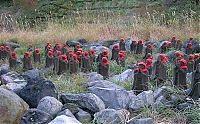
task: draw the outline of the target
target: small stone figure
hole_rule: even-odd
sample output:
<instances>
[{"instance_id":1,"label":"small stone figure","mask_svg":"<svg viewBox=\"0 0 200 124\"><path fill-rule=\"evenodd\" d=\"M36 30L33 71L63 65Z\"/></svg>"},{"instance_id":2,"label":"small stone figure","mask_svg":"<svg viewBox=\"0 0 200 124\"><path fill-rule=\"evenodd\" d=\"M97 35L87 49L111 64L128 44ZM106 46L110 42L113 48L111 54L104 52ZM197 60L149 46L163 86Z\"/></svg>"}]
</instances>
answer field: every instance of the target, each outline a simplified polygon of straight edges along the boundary
<instances>
[{"instance_id":1,"label":"small stone figure","mask_svg":"<svg viewBox=\"0 0 200 124\"><path fill-rule=\"evenodd\" d=\"M76 53L79 63L79 68L81 68L82 64L82 52L81 51L77 51L77 55Z\"/></svg>"},{"instance_id":2,"label":"small stone figure","mask_svg":"<svg viewBox=\"0 0 200 124\"><path fill-rule=\"evenodd\" d=\"M96 58L95 51L96 50L92 49L90 51L90 61L92 65L94 63Z\"/></svg>"},{"instance_id":3,"label":"small stone figure","mask_svg":"<svg viewBox=\"0 0 200 124\"><path fill-rule=\"evenodd\" d=\"M90 60L89 52L87 51L85 51L84 56L82 60L82 72L86 73L90 71L91 67Z\"/></svg>"},{"instance_id":4,"label":"small stone figure","mask_svg":"<svg viewBox=\"0 0 200 124\"><path fill-rule=\"evenodd\" d=\"M103 57L107 57L107 59L109 55L108 54L108 50L103 50L98 56L96 60L96 61L101 63L101 61Z\"/></svg>"},{"instance_id":5,"label":"small stone figure","mask_svg":"<svg viewBox=\"0 0 200 124\"><path fill-rule=\"evenodd\" d=\"M41 63L40 56L40 49L39 48L35 49L35 51L33 53L34 64L35 63Z\"/></svg>"},{"instance_id":6,"label":"small stone figure","mask_svg":"<svg viewBox=\"0 0 200 124\"><path fill-rule=\"evenodd\" d=\"M165 54L160 54L157 59L157 60L153 65L152 73L151 78L152 79L156 80L154 79L156 79L157 83L157 85L163 84L161 83L167 80L167 68L166 61L167 63L167 58Z\"/></svg>"},{"instance_id":7,"label":"small stone figure","mask_svg":"<svg viewBox=\"0 0 200 124\"><path fill-rule=\"evenodd\" d=\"M161 47L161 53L165 53L167 50L167 45L168 47L167 41L164 41L164 42Z\"/></svg>"},{"instance_id":8,"label":"small stone figure","mask_svg":"<svg viewBox=\"0 0 200 124\"><path fill-rule=\"evenodd\" d=\"M53 51L51 50L49 50L47 55L46 58L46 63L45 68L48 68L52 66L53 64Z\"/></svg>"},{"instance_id":9,"label":"small stone figure","mask_svg":"<svg viewBox=\"0 0 200 124\"><path fill-rule=\"evenodd\" d=\"M67 55L68 53L68 46L65 44L64 44L61 49L61 54Z\"/></svg>"},{"instance_id":10,"label":"small stone figure","mask_svg":"<svg viewBox=\"0 0 200 124\"><path fill-rule=\"evenodd\" d=\"M133 40L130 46L130 48L131 52L135 54L137 46L137 42L134 40Z\"/></svg>"},{"instance_id":11,"label":"small stone figure","mask_svg":"<svg viewBox=\"0 0 200 124\"><path fill-rule=\"evenodd\" d=\"M153 57L151 53L148 53L146 56L146 58L144 58L144 61L146 61L146 59L153 59Z\"/></svg>"},{"instance_id":12,"label":"small stone figure","mask_svg":"<svg viewBox=\"0 0 200 124\"><path fill-rule=\"evenodd\" d=\"M69 50L69 57L68 55L69 61L73 60L73 58L74 54L72 50Z\"/></svg>"},{"instance_id":13,"label":"small stone figure","mask_svg":"<svg viewBox=\"0 0 200 124\"><path fill-rule=\"evenodd\" d=\"M176 38L176 36L174 35L171 40L172 46L173 47L175 47L177 43Z\"/></svg>"},{"instance_id":14,"label":"small stone figure","mask_svg":"<svg viewBox=\"0 0 200 124\"><path fill-rule=\"evenodd\" d=\"M136 50L136 54L142 54L143 48L143 41L141 40L139 40L137 46Z\"/></svg>"},{"instance_id":15,"label":"small stone figure","mask_svg":"<svg viewBox=\"0 0 200 124\"><path fill-rule=\"evenodd\" d=\"M112 55L111 60L113 60L117 61L118 57L119 50L119 46L116 44L115 44L112 50Z\"/></svg>"},{"instance_id":16,"label":"small stone figure","mask_svg":"<svg viewBox=\"0 0 200 124\"><path fill-rule=\"evenodd\" d=\"M5 46L5 58L8 60L10 58L11 52L11 47L9 46Z\"/></svg>"},{"instance_id":17,"label":"small stone figure","mask_svg":"<svg viewBox=\"0 0 200 124\"><path fill-rule=\"evenodd\" d=\"M77 52L80 47L81 49L80 44L77 44L74 48L74 53L78 53Z\"/></svg>"},{"instance_id":18,"label":"small stone figure","mask_svg":"<svg viewBox=\"0 0 200 124\"><path fill-rule=\"evenodd\" d=\"M145 54L144 59L146 59L149 52L151 55L152 53L153 46L150 44L148 44L145 50Z\"/></svg>"},{"instance_id":19,"label":"small stone figure","mask_svg":"<svg viewBox=\"0 0 200 124\"><path fill-rule=\"evenodd\" d=\"M68 60L66 55L61 55L59 62L59 68L58 75L62 74L67 72L68 66Z\"/></svg>"},{"instance_id":20,"label":"small stone figure","mask_svg":"<svg viewBox=\"0 0 200 124\"><path fill-rule=\"evenodd\" d=\"M118 57L119 55L117 62L120 66L125 67L125 54L123 52L119 52L119 53Z\"/></svg>"},{"instance_id":21,"label":"small stone figure","mask_svg":"<svg viewBox=\"0 0 200 124\"><path fill-rule=\"evenodd\" d=\"M53 70L55 74L57 74L59 70L59 61L61 57L61 51L56 50L55 52L56 52L55 56L53 58Z\"/></svg>"},{"instance_id":22,"label":"small stone figure","mask_svg":"<svg viewBox=\"0 0 200 124\"><path fill-rule=\"evenodd\" d=\"M186 45L185 54L189 54L188 55L193 53L193 50L192 43L189 43Z\"/></svg>"},{"instance_id":23,"label":"small stone figure","mask_svg":"<svg viewBox=\"0 0 200 124\"><path fill-rule=\"evenodd\" d=\"M4 46L0 46L0 60L6 59L5 58L5 47Z\"/></svg>"},{"instance_id":24,"label":"small stone figure","mask_svg":"<svg viewBox=\"0 0 200 124\"><path fill-rule=\"evenodd\" d=\"M148 70L150 76L152 73L152 69L153 63L152 65L153 61L152 59L146 59L146 66Z\"/></svg>"},{"instance_id":25,"label":"small stone figure","mask_svg":"<svg viewBox=\"0 0 200 124\"><path fill-rule=\"evenodd\" d=\"M187 61L185 59L181 59L181 61L180 59L176 65L175 69L173 70L175 71L174 74L174 85L178 87L178 88L185 89L187 88L186 80L187 68Z\"/></svg>"},{"instance_id":26,"label":"small stone figure","mask_svg":"<svg viewBox=\"0 0 200 124\"><path fill-rule=\"evenodd\" d=\"M109 65L108 58L107 57L103 57L101 61L101 63L99 63L100 65L98 69L100 70L98 70L99 74L101 74L103 76L104 80L108 78L109 77L108 73L109 69Z\"/></svg>"},{"instance_id":27,"label":"small stone figure","mask_svg":"<svg viewBox=\"0 0 200 124\"><path fill-rule=\"evenodd\" d=\"M122 37L119 43L119 49L125 51L126 50L125 47L125 41Z\"/></svg>"},{"instance_id":28,"label":"small stone figure","mask_svg":"<svg viewBox=\"0 0 200 124\"><path fill-rule=\"evenodd\" d=\"M11 55L11 57L9 59L9 66L11 69L16 68L16 64L17 60L16 52L12 52Z\"/></svg>"},{"instance_id":29,"label":"small stone figure","mask_svg":"<svg viewBox=\"0 0 200 124\"><path fill-rule=\"evenodd\" d=\"M32 65L30 52L27 51L24 56L23 61L23 69L26 70L31 70L32 69Z\"/></svg>"},{"instance_id":30,"label":"small stone figure","mask_svg":"<svg viewBox=\"0 0 200 124\"><path fill-rule=\"evenodd\" d=\"M46 46L45 47L45 57L47 55L49 50L52 49L52 44L51 46L50 42L47 42Z\"/></svg>"},{"instance_id":31,"label":"small stone figure","mask_svg":"<svg viewBox=\"0 0 200 124\"><path fill-rule=\"evenodd\" d=\"M177 41L176 48L177 50L181 50L181 49L183 45L182 41L178 39Z\"/></svg>"},{"instance_id":32,"label":"small stone figure","mask_svg":"<svg viewBox=\"0 0 200 124\"><path fill-rule=\"evenodd\" d=\"M69 62L69 69L71 74L77 73L78 71L79 66L79 62L77 58L77 56L75 53L73 56L73 60Z\"/></svg>"},{"instance_id":33,"label":"small stone figure","mask_svg":"<svg viewBox=\"0 0 200 124\"><path fill-rule=\"evenodd\" d=\"M149 90L148 89L148 70L146 68L146 64L144 62L140 62L139 64L138 62L138 69L137 67L134 71L134 79L133 86L132 90L134 90L134 93L137 95L142 92L145 91Z\"/></svg>"},{"instance_id":34,"label":"small stone figure","mask_svg":"<svg viewBox=\"0 0 200 124\"><path fill-rule=\"evenodd\" d=\"M194 69L195 71L199 62L200 64L200 57L199 56L200 54L194 54Z\"/></svg>"},{"instance_id":35,"label":"small stone figure","mask_svg":"<svg viewBox=\"0 0 200 124\"><path fill-rule=\"evenodd\" d=\"M168 42L167 47L167 51L170 51L172 49L173 45L171 42Z\"/></svg>"},{"instance_id":36,"label":"small stone figure","mask_svg":"<svg viewBox=\"0 0 200 124\"><path fill-rule=\"evenodd\" d=\"M192 73L192 81L190 90L189 95L192 99L197 100L199 99L200 95L200 64L198 64L195 72Z\"/></svg>"},{"instance_id":37,"label":"small stone figure","mask_svg":"<svg viewBox=\"0 0 200 124\"><path fill-rule=\"evenodd\" d=\"M55 50L61 51L62 47L62 45L58 43L56 43L54 47L53 51L57 51Z\"/></svg>"},{"instance_id":38,"label":"small stone figure","mask_svg":"<svg viewBox=\"0 0 200 124\"><path fill-rule=\"evenodd\" d=\"M189 60L187 65L188 69L187 72L190 73L194 71L195 62L194 57L195 59L194 55L190 54L189 56Z\"/></svg>"}]
</instances>

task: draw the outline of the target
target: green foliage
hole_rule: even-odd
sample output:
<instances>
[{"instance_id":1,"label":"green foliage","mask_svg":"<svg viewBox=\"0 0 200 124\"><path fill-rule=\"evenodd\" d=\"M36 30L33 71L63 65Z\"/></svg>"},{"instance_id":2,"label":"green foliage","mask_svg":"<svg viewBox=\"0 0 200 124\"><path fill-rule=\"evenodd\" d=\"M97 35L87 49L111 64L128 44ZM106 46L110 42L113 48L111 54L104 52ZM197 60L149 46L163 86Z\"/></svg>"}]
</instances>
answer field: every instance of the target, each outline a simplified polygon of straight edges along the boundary
<instances>
[{"instance_id":1,"label":"green foliage","mask_svg":"<svg viewBox=\"0 0 200 124\"><path fill-rule=\"evenodd\" d=\"M9 7L13 6L12 0L1 0L0 3L0 9L3 8Z\"/></svg>"}]
</instances>

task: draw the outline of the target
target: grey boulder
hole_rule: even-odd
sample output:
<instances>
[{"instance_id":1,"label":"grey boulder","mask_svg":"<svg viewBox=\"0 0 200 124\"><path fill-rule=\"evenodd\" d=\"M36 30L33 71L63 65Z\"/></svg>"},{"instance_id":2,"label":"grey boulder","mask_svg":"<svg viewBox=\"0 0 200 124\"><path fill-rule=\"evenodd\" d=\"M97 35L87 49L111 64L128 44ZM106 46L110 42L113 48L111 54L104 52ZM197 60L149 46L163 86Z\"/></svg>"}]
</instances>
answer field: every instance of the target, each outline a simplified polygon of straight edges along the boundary
<instances>
[{"instance_id":1,"label":"grey boulder","mask_svg":"<svg viewBox=\"0 0 200 124\"><path fill-rule=\"evenodd\" d=\"M81 124L79 121L74 118L65 116L66 115L60 115L62 116L58 116L53 120L49 123L47 124Z\"/></svg>"},{"instance_id":2,"label":"grey boulder","mask_svg":"<svg viewBox=\"0 0 200 124\"><path fill-rule=\"evenodd\" d=\"M23 116L26 111L27 111L29 107L27 103L14 93L8 90L1 88L0 89L0 124L13 124L17 123L16 124L20 123L20 120Z\"/></svg>"},{"instance_id":3,"label":"grey boulder","mask_svg":"<svg viewBox=\"0 0 200 124\"><path fill-rule=\"evenodd\" d=\"M128 120L128 124L154 124L154 120L151 118L144 118L140 119L133 119L129 121Z\"/></svg>"},{"instance_id":4,"label":"grey boulder","mask_svg":"<svg viewBox=\"0 0 200 124\"><path fill-rule=\"evenodd\" d=\"M77 115L75 115L77 120L82 123L84 124L88 124L92 121L92 117L89 113L84 111L81 109L80 108L78 113L75 114Z\"/></svg>"},{"instance_id":5,"label":"grey boulder","mask_svg":"<svg viewBox=\"0 0 200 124\"><path fill-rule=\"evenodd\" d=\"M74 103L78 105L79 105L79 107L83 109L87 109L89 112L94 113L98 112L104 109L105 109L105 105L101 99L97 96L95 94L89 93L74 94L68 93L64 93L66 94L61 94L61 99L62 103Z\"/></svg>"},{"instance_id":6,"label":"grey boulder","mask_svg":"<svg viewBox=\"0 0 200 124\"><path fill-rule=\"evenodd\" d=\"M112 82L105 80L98 80L96 81L88 82L87 85L89 87L96 87L105 88L118 89L124 89L124 90L126 89Z\"/></svg>"},{"instance_id":7,"label":"grey boulder","mask_svg":"<svg viewBox=\"0 0 200 124\"><path fill-rule=\"evenodd\" d=\"M96 81L99 80L103 80L103 76L97 73L98 72L93 72L91 73L90 73L86 76L88 76L88 82Z\"/></svg>"},{"instance_id":8,"label":"grey boulder","mask_svg":"<svg viewBox=\"0 0 200 124\"><path fill-rule=\"evenodd\" d=\"M127 91L123 89L115 89L114 87L112 88L107 88L95 87L93 86L88 88L89 92L90 92L98 96L105 104L106 108L119 109L127 108L129 103L131 99L131 97L135 97L134 93L131 91Z\"/></svg>"},{"instance_id":9,"label":"grey boulder","mask_svg":"<svg viewBox=\"0 0 200 124\"><path fill-rule=\"evenodd\" d=\"M126 120L125 122L125 118L124 115L120 112L114 109L106 109L104 110L103 110L99 112L94 114L94 121L98 124L125 124Z\"/></svg>"},{"instance_id":10,"label":"grey boulder","mask_svg":"<svg viewBox=\"0 0 200 124\"><path fill-rule=\"evenodd\" d=\"M57 116L65 115L66 116L70 117L75 118L75 117L69 109L66 109L57 114Z\"/></svg>"},{"instance_id":11,"label":"grey boulder","mask_svg":"<svg viewBox=\"0 0 200 124\"><path fill-rule=\"evenodd\" d=\"M38 109L48 113L49 114L53 117L55 117L58 113L59 112L61 111L63 104L55 98L53 97L47 96L45 97L40 100L38 105L37 108Z\"/></svg>"},{"instance_id":12,"label":"grey boulder","mask_svg":"<svg viewBox=\"0 0 200 124\"><path fill-rule=\"evenodd\" d=\"M52 116L45 112L41 110L35 109L29 109L24 115L21 120L20 124L46 124L52 120L53 119Z\"/></svg>"},{"instance_id":13,"label":"grey boulder","mask_svg":"<svg viewBox=\"0 0 200 124\"><path fill-rule=\"evenodd\" d=\"M134 73L133 69L128 69L122 73L118 75L116 75L110 78L112 79L112 80L120 82L131 81L133 78L134 77Z\"/></svg>"},{"instance_id":14,"label":"grey boulder","mask_svg":"<svg viewBox=\"0 0 200 124\"><path fill-rule=\"evenodd\" d=\"M37 80L37 79L41 78L41 71L38 69L34 69L26 71L22 74L22 75L28 78L33 80Z\"/></svg>"},{"instance_id":15,"label":"grey boulder","mask_svg":"<svg viewBox=\"0 0 200 124\"><path fill-rule=\"evenodd\" d=\"M9 72L9 65L7 64L1 64L0 67L0 75L1 75L5 74Z\"/></svg>"}]
</instances>

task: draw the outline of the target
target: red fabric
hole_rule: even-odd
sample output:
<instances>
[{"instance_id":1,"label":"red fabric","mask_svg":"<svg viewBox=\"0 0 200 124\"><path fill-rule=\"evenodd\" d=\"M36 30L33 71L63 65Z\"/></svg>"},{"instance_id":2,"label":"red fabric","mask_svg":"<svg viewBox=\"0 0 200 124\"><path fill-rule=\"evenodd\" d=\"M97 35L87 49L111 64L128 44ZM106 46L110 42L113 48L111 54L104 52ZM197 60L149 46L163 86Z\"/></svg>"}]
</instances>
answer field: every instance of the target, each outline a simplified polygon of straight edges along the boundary
<instances>
[{"instance_id":1,"label":"red fabric","mask_svg":"<svg viewBox=\"0 0 200 124\"><path fill-rule=\"evenodd\" d=\"M151 44L147 44L149 45L147 46L149 50L152 50L153 48Z\"/></svg>"},{"instance_id":2,"label":"red fabric","mask_svg":"<svg viewBox=\"0 0 200 124\"><path fill-rule=\"evenodd\" d=\"M73 53L73 50L69 50L69 53Z\"/></svg>"},{"instance_id":3,"label":"red fabric","mask_svg":"<svg viewBox=\"0 0 200 124\"><path fill-rule=\"evenodd\" d=\"M144 68L140 70L144 73L148 73L148 70L145 68Z\"/></svg>"},{"instance_id":4,"label":"red fabric","mask_svg":"<svg viewBox=\"0 0 200 124\"><path fill-rule=\"evenodd\" d=\"M56 50L58 51L56 51L58 57L62 56L61 55L61 51Z\"/></svg>"},{"instance_id":5,"label":"red fabric","mask_svg":"<svg viewBox=\"0 0 200 124\"><path fill-rule=\"evenodd\" d=\"M78 57L82 56L82 52L81 51L77 51L77 55Z\"/></svg>"},{"instance_id":6,"label":"red fabric","mask_svg":"<svg viewBox=\"0 0 200 124\"><path fill-rule=\"evenodd\" d=\"M148 67L152 67L152 59L147 59L146 62L146 66Z\"/></svg>"},{"instance_id":7,"label":"red fabric","mask_svg":"<svg viewBox=\"0 0 200 124\"><path fill-rule=\"evenodd\" d=\"M40 49L38 48L35 50L36 54L40 54Z\"/></svg>"},{"instance_id":8,"label":"red fabric","mask_svg":"<svg viewBox=\"0 0 200 124\"><path fill-rule=\"evenodd\" d=\"M150 53L147 54L147 59L153 59L152 54Z\"/></svg>"},{"instance_id":9,"label":"red fabric","mask_svg":"<svg viewBox=\"0 0 200 124\"><path fill-rule=\"evenodd\" d=\"M172 43L170 42L168 42L168 46L171 47L172 47Z\"/></svg>"},{"instance_id":10,"label":"red fabric","mask_svg":"<svg viewBox=\"0 0 200 124\"><path fill-rule=\"evenodd\" d=\"M123 38L121 38L121 42L125 42L125 39Z\"/></svg>"},{"instance_id":11,"label":"red fabric","mask_svg":"<svg viewBox=\"0 0 200 124\"><path fill-rule=\"evenodd\" d=\"M182 59L177 62L181 64L181 68L183 69L187 68L187 61L184 59Z\"/></svg>"},{"instance_id":12,"label":"red fabric","mask_svg":"<svg viewBox=\"0 0 200 124\"><path fill-rule=\"evenodd\" d=\"M174 41L176 38L175 34L172 38Z\"/></svg>"},{"instance_id":13,"label":"red fabric","mask_svg":"<svg viewBox=\"0 0 200 124\"><path fill-rule=\"evenodd\" d=\"M66 61L68 60L66 55L62 55L62 59L64 62L68 62Z\"/></svg>"},{"instance_id":14,"label":"red fabric","mask_svg":"<svg viewBox=\"0 0 200 124\"><path fill-rule=\"evenodd\" d=\"M30 58L30 52L25 52L25 56L26 58Z\"/></svg>"},{"instance_id":15,"label":"red fabric","mask_svg":"<svg viewBox=\"0 0 200 124\"><path fill-rule=\"evenodd\" d=\"M87 51L85 51L85 58L88 59L89 57L89 52Z\"/></svg>"},{"instance_id":16,"label":"red fabric","mask_svg":"<svg viewBox=\"0 0 200 124\"><path fill-rule=\"evenodd\" d=\"M74 62L79 63L79 59L78 61L77 56L75 53L73 56Z\"/></svg>"},{"instance_id":17,"label":"red fabric","mask_svg":"<svg viewBox=\"0 0 200 124\"><path fill-rule=\"evenodd\" d=\"M189 55L189 60L190 62L194 62L195 56L193 55Z\"/></svg>"},{"instance_id":18,"label":"red fabric","mask_svg":"<svg viewBox=\"0 0 200 124\"><path fill-rule=\"evenodd\" d=\"M11 47L9 46L7 46L5 47L6 51L11 51Z\"/></svg>"},{"instance_id":19,"label":"red fabric","mask_svg":"<svg viewBox=\"0 0 200 124\"><path fill-rule=\"evenodd\" d=\"M76 44L76 49L79 49L80 47L79 43L77 46Z\"/></svg>"},{"instance_id":20,"label":"red fabric","mask_svg":"<svg viewBox=\"0 0 200 124\"><path fill-rule=\"evenodd\" d=\"M137 68L133 71L136 73L139 72L139 68Z\"/></svg>"},{"instance_id":21,"label":"red fabric","mask_svg":"<svg viewBox=\"0 0 200 124\"><path fill-rule=\"evenodd\" d=\"M120 59L124 59L124 57L125 57L123 53L119 53L119 57Z\"/></svg>"},{"instance_id":22,"label":"red fabric","mask_svg":"<svg viewBox=\"0 0 200 124\"><path fill-rule=\"evenodd\" d=\"M164 54L160 54L161 58L161 62L164 63L168 62L167 61L167 56Z\"/></svg>"},{"instance_id":23,"label":"red fabric","mask_svg":"<svg viewBox=\"0 0 200 124\"><path fill-rule=\"evenodd\" d=\"M164 42L163 45L165 47L167 47L167 42Z\"/></svg>"},{"instance_id":24,"label":"red fabric","mask_svg":"<svg viewBox=\"0 0 200 124\"><path fill-rule=\"evenodd\" d=\"M102 60L102 64L104 65L108 65L109 64L108 59L107 57L103 57Z\"/></svg>"},{"instance_id":25,"label":"red fabric","mask_svg":"<svg viewBox=\"0 0 200 124\"><path fill-rule=\"evenodd\" d=\"M188 48L191 49L192 49L192 44L190 43L188 43Z\"/></svg>"},{"instance_id":26,"label":"red fabric","mask_svg":"<svg viewBox=\"0 0 200 124\"><path fill-rule=\"evenodd\" d=\"M12 58L15 59L17 58L16 53L17 52L12 52Z\"/></svg>"},{"instance_id":27,"label":"red fabric","mask_svg":"<svg viewBox=\"0 0 200 124\"><path fill-rule=\"evenodd\" d=\"M0 48L2 51L6 48L4 46L0 46Z\"/></svg>"},{"instance_id":28,"label":"red fabric","mask_svg":"<svg viewBox=\"0 0 200 124\"><path fill-rule=\"evenodd\" d=\"M143 66L143 69L146 68L146 64L144 62L140 62L139 64L138 62L138 66Z\"/></svg>"},{"instance_id":29,"label":"red fabric","mask_svg":"<svg viewBox=\"0 0 200 124\"><path fill-rule=\"evenodd\" d=\"M141 45L144 43L142 42L144 41L140 40L137 42Z\"/></svg>"},{"instance_id":30,"label":"red fabric","mask_svg":"<svg viewBox=\"0 0 200 124\"><path fill-rule=\"evenodd\" d=\"M108 51L106 50L103 51L103 56L106 57L108 57Z\"/></svg>"},{"instance_id":31,"label":"red fabric","mask_svg":"<svg viewBox=\"0 0 200 124\"><path fill-rule=\"evenodd\" d=\"M48 53L48 55L51 59L53 56L53 52L49 50Z\"/></svg>"},{"instance_id":32,"label":"red fabric","mask_svg":"<svg viewBox=\"0 0 200 124\"><path fill-rule=\"evenodd\" d=\"M95 50L92 49L90 50L91 56L95 56Z\"/></svg>"}]
</instances>

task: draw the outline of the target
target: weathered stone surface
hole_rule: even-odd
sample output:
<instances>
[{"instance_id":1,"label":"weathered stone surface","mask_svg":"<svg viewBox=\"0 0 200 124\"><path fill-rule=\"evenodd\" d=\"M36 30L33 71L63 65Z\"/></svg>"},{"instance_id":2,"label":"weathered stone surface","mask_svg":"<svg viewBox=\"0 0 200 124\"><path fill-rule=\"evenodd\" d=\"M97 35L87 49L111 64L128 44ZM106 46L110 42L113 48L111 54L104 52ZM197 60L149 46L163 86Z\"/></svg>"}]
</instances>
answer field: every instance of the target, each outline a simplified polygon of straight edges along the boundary
<instances>
[{"instance_id":1,"label":"weathered stone surface","mask_svg":"<svg viewBox=\"0 0 200 124\"><path fill-rule=\"evenodd\" d=\"M47 124L81 124L79 121L74 118L65 116L66 115L63 115L56 117L54 120Z\"/></svg>"},{"instance_id":2,"label":"weathered stone surface","mask_svg":"<svg viewBox=\"0 0 200 124\"><path fill-rule=\"evenodd\" d=\"M29 70L23 73L23 76L25 76L33 80L37 80L37 79L41 78L41 74L40 70L36 69L31 69L33 70Z\"/></svg>"},{"instance_id":3,"label":"weathered stone surface","mask_svg":"<svg viewBox=\"0 0 200 124\"><path fill-rule=\"evenodd\" d=\"M14 91L12 92L16 92L22 89L27 83L26 79L25 81L24 78L17 73L15 72L8 72L8 73L1 75L1 80L2 84L3 84L7 85L5 87L9 90Z\"/></svg>"},{"instance_id":4,"label":"weathered stone surface","mask_svg":"<svg viewBox=\"0 0 200 124\"><path fill-rule=\"evenodd\" d=\"M151 118L144 118L142 119L133 119L128 122L128 124L154 124L154 120Z\"/></svg>"},{"instance_id":5,"label":"weathered stone surface","mask_svg":"<svg viewBox=\"0 0 200 124\"><path fill-rule=\"evenodd\" d=\"M0 76L9 72L9 65L7 64L2 64L0 67Z\"/></svg>"},{"instance_id":6,"label":"weathered stone surface","mask_svg":"<svg viewBox=\"0 0 200 124\"><path fill-rule=\"evenodd\" d=\"M99 112L94 114L94 120L99 124L101 123L106 124L125 124L125 116L124 118L123 114L116 110L112 109L107 109L103 110Z\"/></svg>"},{"instance_id":7,"label":"weathered stone surface","mask_svg":"<svg viewBox=\"0 0 200 124\"><path fill-rule=\"evenodd\" d=\"M156 101L158 104L159 102L164 104L169 101L163 96L161 96L157 98Z\"/></svg>"},{"instance_id":8,"label":"weathered stone surface","mask_svg":"<svg viewBox=\"0 0 200 124\"><path fill-rule=\"evenodd\" d=\"M73 113L71 114L75 114L79 112L79 106L73 103L65 103L62 108L62 110L68 109Z\"/></svg>"},{"instance_id":9,"label":"weathered stone surface","mask_svg":"<svg viewBox=\"0 0 200 124\"><path fill-rule=\"evenodd\" d=\"M78 121L84 124L89 124L92 120L92 119L91 115L87 112L86 112L81 109L80 108L78 113L75 114L77 115L75 115Z\"/></svg>"},{"instance_id":10,"label":"weathered stone surface","mask_svg":"<svg viewBox=\"0 0 200 124\"><path fill-rule=\"evenodd\" d=\"M48 113L49 114L53 117L55 117L58 113L59 112L61 111L63 104L55 98L53 97L47 96L43 98L39 101L37 108L38 109Z\"/></svg>"},{"instance_id":11,"label":"weathered stone surface","mask_svg":"<svg viewBox=\"0 0 200 124\"><path fill-rule=\"evenodd\" d=\"M57 116L65 115L66 116L70 117L75 118L75 117L69 109L66 109L57 114Z\"/></svg>"},{"instance_id":12,"label":"weathered stone surface","mask_svg":"<svg viewBox=\"0 0 200 124\"><path fill-rule=\"evenodd\" d=\"M105 104L106 108L118 109L127 108L131 98L129 97L135 96L133 92L131 90L130 92L122 89L115 89L114 87L112 88L107 88L95 87L93 86L88 88L89 92L93 93L99 97Z\"/></svg>"},{"instance_id":13,"label":"weathered stone surface","mask_svg":"<svg viewBox=\"0 0 200 124\"><path fill-rule=\"evenodd\" d=\"M122 73L118 75L116 75L111 78L112 80L122 82L127 81L131 81L133 79L134 75L134 71L132 69L128 69Z\"/></svg>"},{"instance_id":14,"label":"weathered stone surface","mask_svg":"<svg viewBox=\"0 0 200 124\"><path fill-rule=\"evenodd\" d=\"M28 109L29 108L28 104L24 102L21 98L14 93L5 89L1 88L0 89L0 123L3 124L16 124L20 123L20 120L21 118Z\"/></svg>"},{"instance_id":15,"label":"weathered stone surface","mask_svg":"<svg viewBox=\"0 0 200 124\"><path fill-rule=\"evenodd\" d=\"M46 124L52 120L52 116L45 112L41 110L35 109L29 109L24 115L21 120L20 124Z\"/></svg>"},{"instance_id":16,"label":"weathered stone surface","mask_svg":"<svg viewBox=\"0 0 200 124\"><path fill-rule=\"evenodd\" d=\"M184 103L182 103L178 105L178 109L181 110L192 108L194 105L190 103L186 102Z\"/></svg>"},{"instance_id":17,"label":"weathered stone surface","mask_svg":"<svg viewBox=\"0 0 200 124\"><path fill-rule=\"evenodd\" d=\"M143 92L139 94L135 97L132 97L132 98L129 104L129 109L134 110L140 109L141 108L145 106L153 105L154 101L155 101L153 95L153 91L143 91Z\"/></svg>"},{"instance_id":18,"label":"weathered stone surface","mask_svg":"<svg viewBox=\"0 0 200 124\"><path fill-rule=\"evenodd\" d=\"M89 73L88 76L88 82L96 81L99 80L103 80L103 76L99 74L96 72L91 72L93 73Z\"/></svg>"},{"instance_id":19,"label":"weathered stone surface","mask_svg":"<svg viewBox=\"0 0 200 124\"><path fill-rule=\"evenodd\" d=\"M86 109L91 112L93 113L98 112L101 110L105 109L105 105L101 99L97 96L95 94L89 93L74 94L68 93L64 93L66 94L61 94L61 100L64 104L67 103L74 103L78 105L79 105L80 108Z\"/></svg>"},{"instance_id":20,"label":"weathered stone surface","mask_svg":"<svg viewBox=\"0 0 200 124\"><path fill-rule=\"evenodd\" d=\"M105 80L99 80L97 81L88 82L87 85L89 87L96 87L105 88L118 89L126 89L112 82Z\"/></svg>"},{"instance_id":21,"label":"weathered stone surface","mask_svg":"<svg viewBox=\"0 0 200 124\"><path fill-rule=\"evenodd\" d=\"M18 94L22 99L28 103L31 108L36 108L39 102L43 97L48 96L54 97L57 98L57 92L54 84L50 81L46 80L41 80L43 81L36 82L29 85L27 85L21 90L20 91Z\"/></svg>"},{"instance_id":22,"label":"weathered stone surface","mask_svg":"<svg viewBox=\"0 0 200 124\"><path fill-rule=\"evenodd\" d=\"M161 96L168 97L170 96L169 91L167 87L163 86L164 87L159 88L156 90L155 90L153 94L155 99L156 99Z\"/></svg>"}]
</instances>

